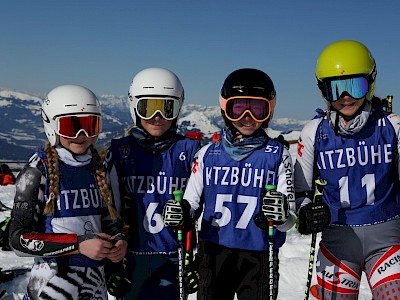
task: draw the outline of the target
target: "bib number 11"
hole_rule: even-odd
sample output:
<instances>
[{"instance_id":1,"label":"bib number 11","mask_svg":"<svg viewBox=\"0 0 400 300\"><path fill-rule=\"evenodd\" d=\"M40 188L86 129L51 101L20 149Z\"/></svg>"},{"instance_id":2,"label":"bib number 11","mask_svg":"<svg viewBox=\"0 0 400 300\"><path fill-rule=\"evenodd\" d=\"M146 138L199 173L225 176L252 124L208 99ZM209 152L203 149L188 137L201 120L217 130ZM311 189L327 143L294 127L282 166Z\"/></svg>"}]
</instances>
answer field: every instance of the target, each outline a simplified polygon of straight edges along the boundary
<instances>
[{"instance_id":1,"label":"bib number 11","mask_svg":"<svg viewBox=\"0 0 400 300\"><path fill-rule=\"evenodd\" d=\"M375 195L374 196L375 184L375 175L373 174L366 174L365 176L361 178L361 184L362 188L366 190L367 200L366 205L374 205ZM349 182L348 177L348 176L343 176L345 177L340 178L339 182L341 207L346 208L350 207Z\"/></svg>"}]
</instances>

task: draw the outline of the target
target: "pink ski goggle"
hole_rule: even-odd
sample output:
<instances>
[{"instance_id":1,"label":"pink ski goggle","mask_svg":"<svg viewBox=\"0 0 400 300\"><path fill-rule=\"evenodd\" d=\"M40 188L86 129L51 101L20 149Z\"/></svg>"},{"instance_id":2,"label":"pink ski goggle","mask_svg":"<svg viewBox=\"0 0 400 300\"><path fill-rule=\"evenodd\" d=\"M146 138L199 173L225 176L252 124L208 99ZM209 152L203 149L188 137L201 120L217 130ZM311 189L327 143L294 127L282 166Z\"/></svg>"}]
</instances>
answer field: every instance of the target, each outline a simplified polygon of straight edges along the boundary
<instances>
[{"instance_id":1,"label":"pink ski goggle","mask_svg":"<svg viewBox=\"0 0 400 300\"><path fill-rule=\"evenodd\" d=\"M269 119L271 112L270 101L267 99L262 97L244 96L236 96L227 99L225 107L225 114L227 118L231 121L238 121L243 118L247 112L256 122L263 122Z\"/></svg>"}]
</instances>

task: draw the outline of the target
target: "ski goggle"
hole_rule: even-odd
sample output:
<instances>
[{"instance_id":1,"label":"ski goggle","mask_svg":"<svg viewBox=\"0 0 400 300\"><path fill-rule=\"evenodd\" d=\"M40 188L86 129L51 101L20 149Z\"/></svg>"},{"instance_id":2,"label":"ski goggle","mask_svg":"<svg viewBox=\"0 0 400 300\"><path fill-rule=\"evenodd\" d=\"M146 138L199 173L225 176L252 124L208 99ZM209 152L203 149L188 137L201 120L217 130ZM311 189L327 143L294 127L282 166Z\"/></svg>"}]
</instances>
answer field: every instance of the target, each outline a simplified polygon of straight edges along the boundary
<instances>
[{"instance_id":1,"label":"ski goggle","mask_svg":"<svg viewBox=\"0 0 400 300\"><path fill-rule=\"evenodd\" d=\"M177 99L167 98L142 98L137 101L136 110L140 118L147 120L151 119L159 112L163 118L167 120L172 120L178 117L180 110L180 103Z\"/></svg>"},{"instance_id":2,"label":"ski goggle","mask_svg":"<svg viewBox=\"0 0 400 300\"><path fill-rule=\"evenodd\" d=\"M270 104L269 100L261 97L245 96L246 97L238 96L227 98L225 108L225 116L231 121L238 121L243 118L247 112L256 122L263 122L269 119L271 113Z\"/></svg>"},{"instance_id":3,"label":"ski goggle","mask_svg":"<svg viewBox=\"0 0 400 300\"><path fill-rule=\"evenodd\" d=\"M67 116L61 116L56 118L57 124L57 129L58 127L57 133L61 136L68 138L77 138L80 133L83 132L89 137L97 136L100 132L100 115L69 115Z\"/></svg>"},{"instance_id":4,"label":"ski goggle","mask_svg":"<svg viewBox=\"0 0 400 300\"><path fill-rule=\"evenodd\" d=\"M360 99L366 96L369 90L369 83L367 78L363 76L356 76L358 77L340 78L326 78L318 81L318 86L323 96L327 101L332 102L339 100L344 92L347 92L352 98L356 99Z\"/></svg>"}]
</instances>

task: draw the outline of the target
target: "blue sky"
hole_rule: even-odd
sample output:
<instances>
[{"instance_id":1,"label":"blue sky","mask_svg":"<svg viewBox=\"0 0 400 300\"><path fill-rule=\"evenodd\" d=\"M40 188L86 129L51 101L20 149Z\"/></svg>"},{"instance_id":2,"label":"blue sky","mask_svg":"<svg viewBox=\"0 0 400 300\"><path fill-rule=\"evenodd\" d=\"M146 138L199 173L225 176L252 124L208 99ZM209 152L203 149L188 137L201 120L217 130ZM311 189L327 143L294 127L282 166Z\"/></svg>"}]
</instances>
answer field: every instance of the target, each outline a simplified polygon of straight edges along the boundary
<instances>
[{"instance_id":1,"label":"blue sky","mask_svg":"<svg viewBox=\"0 0 400 300\"><path fill-rule=\"evenodd\" d=\"M220 87L227 75L236 69L246 67L258 68L268 73L274 82L278 97L275 116L302 119L312 119L316 107L325 107L315 82L314 71L317 58L324 47L334 41L344 39L355 39L367 45L376 59L378 72L376 93L379 97L394 94L394 111L400 113L400 69L399 56L400 2L396 0L344 0L326 1L318 0L296 1L282 0L278 1L262 0L249 1L217 0L114 0L34 0L14 0L3 2L0 14L0 87L38 94L44 94L59 84L74 83L86 86L98 94L126 95L132 78L139 71L148 67L164 67L173 71L180 77L185 89L187 103L217 106Z\"/></svg>"}]
</instances>

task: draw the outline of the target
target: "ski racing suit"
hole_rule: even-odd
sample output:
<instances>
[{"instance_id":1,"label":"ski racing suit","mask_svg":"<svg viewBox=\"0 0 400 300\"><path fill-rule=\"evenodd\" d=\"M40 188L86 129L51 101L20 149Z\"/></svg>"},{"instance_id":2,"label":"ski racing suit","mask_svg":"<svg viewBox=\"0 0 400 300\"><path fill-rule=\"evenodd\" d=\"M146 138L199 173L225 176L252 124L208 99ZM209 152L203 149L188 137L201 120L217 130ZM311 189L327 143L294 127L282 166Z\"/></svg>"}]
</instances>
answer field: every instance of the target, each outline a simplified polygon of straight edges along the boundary
<instances>
[{"instance_id":1,"label":"ski racing suit","mask_svg":"<svg viewBox=\"0 0 400 300\"><path fill-rule=\"evenodd\" d=\"M274 297L277 297L279 275L278 270L278 256L279 248L284 244L286 236L285 232L293 226L295 222L294 211L295 207L292 159L288 150L280 141L266 137L266 141L248 156L239 160L234 159L227 152L222 142L216 142L205 146L199 151L183 198L190 203L192 214L199 210L203 210L201 220L201 228L199 233L200 279L198 294L198 299L234 299L236 293L238 299L269 299L269 266L268 251L269 245L268 232L260 229L253 220L254 216L261 210L261 195L267 183L277 185L277 191L286 195L292 210L287 221L273 230L274 267ZM223 130L221 137L226 138Z\"/></svg>"},{"instance_id":2,"label":"ski racing suit","mask_svg":"<svg viewBox=\"0 0 400 300\"><path fill-rule=\"evenodd\" d=\"M329 208L331 215L330 225L323 230L316 265L319 293L322 299L358 299L359 290L362 273L364 271L372 291L374 299L386 299L400 295L400 248L399 161L398 157L399 149L400 117L394 114L387 114L374 109L361 130L351 135L335 134L334 129L330 126L327 114L318 116L307 124L302 131L299 139L295 170L295 179L296 193L311 191L315 178L327 180L323 193L323 201ZM299 206L305 197L299 197L296 201Z\"/></svg>"},{"instance_id":3,"label":"ski racing suit","mask_svg":"<svg viewBox=\"0 0 400 300\"><path fill-rule=\"evenodd\" d=\"M117 225L108 214L108 209L103 203L89 159L82 162L75 160L65 148L55 148L59 153L59 173L60 179L59 196L55 203L53 214L44 214L44 208L49 195L49 181L46 164L46 154L42 149L33 155L26 166L17 177L16 191L10 227L10 244L16 254L20 256L35 256L25 299L108 299L104 270L104 261L94 260L80 253L78 244L79 238L85 239L92 238L95 233L104 232L113 236L120 232Z\"/></svg>"},{"instance_id":4,"label":"ski racing suit","mask_svg":"<svg viewBox=\"0 0 400 300\"><path fill-rule=\"evenodd\" d=\"M185 189L195 154L200 149L199 140L192 140L176 134L172 139L176 140L166 149L155 149L151 151L139 145L134 136L131 134L123 138L113 139L106 157L106 166L114 199L117 209L124 218L124 229L128 236L128 266L131 272L134 283L133 287L127 295L125 299L179 299L178 266L178 247L177 234L174 228L165 226L163 221L162 214L164 206L168 200L173 199L173 191Z\"/></svg>"}]
</instances>

